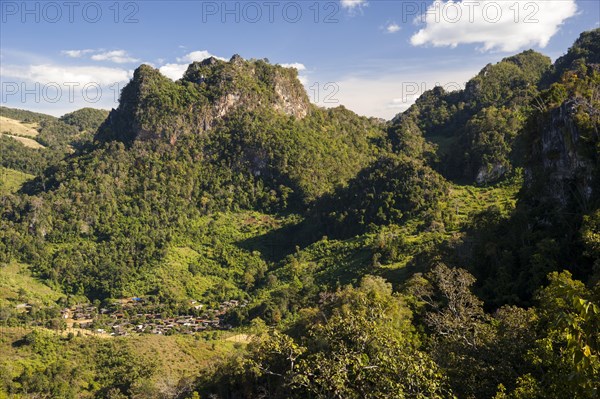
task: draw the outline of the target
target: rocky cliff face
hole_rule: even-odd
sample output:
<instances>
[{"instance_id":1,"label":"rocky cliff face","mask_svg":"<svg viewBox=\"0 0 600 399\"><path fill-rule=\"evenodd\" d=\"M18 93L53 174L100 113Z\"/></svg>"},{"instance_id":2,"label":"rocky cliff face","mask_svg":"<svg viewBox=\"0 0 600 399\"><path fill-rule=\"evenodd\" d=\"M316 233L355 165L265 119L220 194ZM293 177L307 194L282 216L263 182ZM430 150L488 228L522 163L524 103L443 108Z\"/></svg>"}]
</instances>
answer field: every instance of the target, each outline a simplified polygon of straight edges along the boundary
<instances>
[{"instance_id":1,"label":"rocky cliff face","mask_svg":"<svg viewBox=\"0 0 600 399\"><path fill-rule=\"evenodd\" d=\"M475 178L475 183L479 185L483 185L491 183L500 180L506 173L508 169L505 165L498 163L494 163L488 166L482 166L478 171Z\"/></svg>"},{"instance_id":2,"label":"rocky cliff face","mask_svg":"<svg viewBox=\"0 0 600 399\"><path fill-rule=\"evenodd\" d=\"M297 80L297 70L270 64L263 60L254 60L246 61L236 55L228 62L212 58L191 64L181 80L174 82L164 76L157 70L146 65L141 66L135 71L133 79L122 91L119 107L111 112L109 117L99 130L96 139L101 141L118 140L129 142L134 140L167 139L173 143L183 134L200 134L210 129L219 120L238 109L250 111L263 107L268 107L300 119L306 116L311 106L302 84Z\"/></svg>"},{"instance_id":3,"label":"rocky cliff face","mask_svg":"<svg viewBox=\"0 0 600 399\"><path fill-rule=\"evenodd\" d=\"M530 197L539 199L540 203L564 210L568 209L569 215L575 215L581 212L586 213L600 202L600 95L600 28L583 33L565 55L558 59L545 78L543 85L549 87L536 102L537 106L542 108L529 134L531 143L529 150L531 155L526 170L526 190L530 190Z\"/></svg>"},{"instance_id":4,"label":"rocky cliff face","mask_svg":"<svg viewBox=\"0 0 600 399\"><path fill-rule=\"evenodd\" d=\"M582 114L597 113L584 98L570 98L557 107L549 111L545 119L542 123L533 144L532 159L525 171L527 188L537 191L542 202L548 202L561 208L565 208L571 205L584 209L597 194L595 184L597 177L598 150L593 142L598 139L591 136L580 127L578 121ZM596 123L596 136L598 127Z\"/></svg>"}]
</instances>

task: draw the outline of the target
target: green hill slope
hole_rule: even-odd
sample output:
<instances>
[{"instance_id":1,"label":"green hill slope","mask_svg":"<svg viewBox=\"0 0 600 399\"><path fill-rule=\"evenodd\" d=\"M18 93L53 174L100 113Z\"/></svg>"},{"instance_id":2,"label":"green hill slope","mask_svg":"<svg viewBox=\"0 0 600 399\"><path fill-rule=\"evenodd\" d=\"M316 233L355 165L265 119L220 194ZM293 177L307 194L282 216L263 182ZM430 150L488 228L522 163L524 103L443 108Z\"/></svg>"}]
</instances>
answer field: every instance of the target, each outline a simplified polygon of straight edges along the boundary
<instances>
[{"instance_id":1,"label":"green hill slope","mask_svg":"<svg viewBox=\"0 0 600 399\"><path fill-rule=\"evenodd\" d=\"M0 344L10 346L0 387L11 394L39 393L57 397L193 397L195 390L207 397L361 397L592 398L598 393L598 282L600 278L599 114L600 71L597 58L600 29L585 33L554 65L543 55L530 50L485 67L460 91L448 93L438 87L423 94L410 109L386 123L358 116L342 107L325 110L309 103L295 70L234 56L230 61L211 59L191 64L183 78L174 82L146 64L139 67L123 91L118 108L108 113L84 109L55 120L23 111L3 109L1 115L41 126L38 137L49 147L36 152L0 137L2 166L37 175L20 189L17 174L1 198L0 251L2 303L0 314L7 325L26 324L35 331L23 337L15 332ZM94 314L122 302L138 304L122 311L96 316L87 332L102 330L112 318L136 331L128 338L59 337L43 328L64 328L60 307L90 301ZM211 322L202 312L205 305L218 311L220 326L252 340L249 346L216 339L225 332L214 331L173 337L148 336L136 327L156 318L171 323L184 316ZM44 310L17 311L15 303L28 296ZM171 381L161 381L154 366L157 354ZM96 359L93 367L82 371L84 355Z\"/></svg>"}]
</instances>

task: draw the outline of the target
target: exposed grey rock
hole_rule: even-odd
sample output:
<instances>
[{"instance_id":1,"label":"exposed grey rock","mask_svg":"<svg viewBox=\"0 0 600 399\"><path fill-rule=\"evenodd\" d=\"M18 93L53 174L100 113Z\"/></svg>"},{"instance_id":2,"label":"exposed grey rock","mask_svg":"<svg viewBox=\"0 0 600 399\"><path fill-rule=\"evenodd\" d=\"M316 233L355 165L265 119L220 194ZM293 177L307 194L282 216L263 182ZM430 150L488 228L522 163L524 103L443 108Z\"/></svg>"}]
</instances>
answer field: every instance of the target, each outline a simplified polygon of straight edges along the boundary
<instances>
[{"instance_id":1,"label":"exposed grey rock","mask_svg":"<svg viewBox=\"0 0 600 399\"><path fill-rule=\"evenodd\" d=\"M96 136L99 141L119 140L127 142L163 138L175 143L180 136L190 134L201 134L210 129L221 119L238 109L250 111L262 107L270 107L275 110L302 119L308 114L311 104L302 85L297 78L297 72L254 60L246 61L238 55L234 55L228 63L213 57L190 64L182 79L175 83L161 74L158 70L144 64L135 71L133 79L123 90L118 108L112 111Z\"/></svg>"},{"instance_id":2,"label":"exposed grey rock","mask_svg":"<svg viewBox=\"0 0 600 399\"><path fill-rule=\"evenodd\" d=\"M489 167L484 166L479 169L475 179L477 184L488 184L498 180L509 170L506 166L499 163L496 163Z\"/></svg>"},{"instance_id":3,"label":"exposed grey rock","mask_svg":"<svg viewBox=\"0 0 600 399\"><path fill-rule=\"evenodd\" d=\"M565 207L573 201L584 203L590 200L596 188L593 187L594 171L594 161L585 150L585 144L582 140L580 132L575 121L575 115L582 106L589 112L594 112L583 98L574 98L566 101L559 107L551 110L546 121L542 126L538 138L534 142L533 161L528 167L525 174L526 182L529 187L537 185L545 199L550 201L561 207Z\"/></svg>"}]
</instances>

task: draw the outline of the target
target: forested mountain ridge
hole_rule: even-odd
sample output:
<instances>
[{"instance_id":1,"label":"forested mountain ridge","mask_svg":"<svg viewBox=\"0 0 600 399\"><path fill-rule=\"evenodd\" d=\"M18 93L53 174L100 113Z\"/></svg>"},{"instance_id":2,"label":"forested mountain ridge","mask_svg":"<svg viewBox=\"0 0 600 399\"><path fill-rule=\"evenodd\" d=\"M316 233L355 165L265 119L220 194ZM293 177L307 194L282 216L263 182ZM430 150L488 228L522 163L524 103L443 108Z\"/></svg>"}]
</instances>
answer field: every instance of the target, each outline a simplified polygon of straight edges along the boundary
<instances>
[{"instance_id":1,"label":"forested mountain ridge","mask_svg":"<svg viewBox=\"0 0 600 399\"><path fill-rule=\"evenodd\" d=\"M304 91L293 104L287 96L299 87L295 70L269 65L262 61L245 61L235 56L229 63L212 59L191 65L183 81L173 82L146 66L140 67L122 94L121 106L112 112L97 132L95 145L54 165L22 189L28 196L18 197L5 208L4 218L22 232L25 258L34 257L34 270L63 287L67 292L102 298L161 291L161 282L155 280L154 270L166 259L169 245L178 240L187 240L189 221L221 211L257 210L284 213L304 208L320 196L344 184L374 159L386 137L382 123L356 115L342 107L326 110L309 105ZM194 110L211 107L228 91L233 90L258 108L232 109L217 118L209 132L186 116L201 117ZM264 271L264 266L252 271L241 257L238 265L239 281L231 287L240 290L242 278L256 280ZM160 134L137 136L138 130L156 128ZM194 74L204 74L214 85L194 80ZM113 139L109 138L117 125L124 129ZM214 261L227 263L228 254L221 254ZM162 290L167 295L184 296L189 294ZM218 279L230 285L229 277L222 276ZM178 106L185 110L185 115L175 112ZM210 274L218 274L214 268L207 266ZM6 247L20 247L13 242Z\"/></svg>"},{"instance_id":2,"label":"forested mountain ridge","mask_svg":"<svg viewBox=\"0 0 600 399\"><path fill-rule=\"evenodd\" d=\"M481 259L477 269L486 270L488 287L496 292L490 296L498 297L498 281L509 276L517 291L533 293L533 287L542 283L544 274L563 265L573 272L577 277L585 279L597 274L597 253L590 249L592 232L597 230L600 193L599 187L600 121L599 108L600 66L597 54L597 41L590 38L599 35L599 30L583 33L566 55L558 59L553 67L547 70L542 78L541 92L529 102L529 115L520 133L519 152L523 158L524 184L519 195L519 203L509 223L501 223L494 227L489 240L478 248L477 255ZM503 231L514 239L500 240L492 237ZM562 69L561 78L551 83L546 79ZM510 256L514 261L499 263L496 258ZM482 280L484 276L476 274Z\"/></svg>"},{"instance_id":3,"label":"forested mountain ridge","mask_svg":"<svg viewBox=\"0 0 600 399\"><path fill-rule=\"evenodd\" d=\"M197 306L217 307L225 301L245 304L224 310L222 322L253 342L233 346L204 331L195 337L213 340L211 367L169 373L170 381L162 380L143 343L153 337L135 328L148 322L143 310L123 312L117 326L130 330L141 347L133 347L125 336L105 345L81 336L63 340L40 328L11 342L10 358L1 363L0 395L43 394L60 397L113 397L184 398L213 395L219 398L363 398L593 398L598 396L600 309L599 112L600 74L598 58L599 29L584 33L568 52L554 63L539 53L527 51L487 66L460 91L447 93L439 87L423 94L412 107L388 123L361 117L342 107L325 110L310 104L294 70L234 56L229 62L213 59L191 64L183 78L175 83L147 65L139 67L119 102L91 140L48 166L15 194L2 195L0 236L1 316L5 324L61 328L59 308L93 300L98 314L92 328L108 329L101 309L135 296L170 321L198 311ZM103 117L88 109L60 118L79 132L98 125ZM68 358L58 348L97 354L92 371L82 373L80 357ZM181 344L187 356L206 350L203 345L160 339ZM5 152L18 161L21 155L9 147ZM24 352L36 360L15 362ZM31 311L21 312L23 302L34 304ZM14 281L23 289L9 288Z\"/></svg>"},{"instance_id":4,"label":"forested mountain ridge","mask_svg":"<svg viewBox=\"0 0 600 399\"><path fill-rule=\"evenodd\" d=\"M173 143L183 134L199 134L210 129L217 121L236 109L241 108L248 111L263 107L279 110L300 119L306 116L311 107L306 93L297 78L297 70L269 64L263 60L244 60L235 54L228 63L212 57L200 62L190 64L182 79L173 82L148 65L143 65L136 69L132 80L124 89L121 95L119 108L113 111L96 136L100 141L115 138L125 142L137 139L146 139L159 137L168 138Z\"/></svg>"},{"instance_id":5,"label":"forested mountain ridge","mask_svg":"<svg viewBox=\"0 0 600 399\"><path fill-rule=\"evenodd\" d=\"M426 92L405 112L397 116L393 121L393 138L398 142L404 134L403 129L416 131L429 141L435 143L435 167L448 178L464 182L490 183L498 180L517 166L522 166L519 159L523 152L518 150L520 132L527 117L529 104L538 91L537 86L542 76L551 66L550 58L530 50L514 56L509 57L494 65L489 64L479 72L477 76L467 82L465 89L447 93L440 86Z\"/></svg>"}]
</instances>

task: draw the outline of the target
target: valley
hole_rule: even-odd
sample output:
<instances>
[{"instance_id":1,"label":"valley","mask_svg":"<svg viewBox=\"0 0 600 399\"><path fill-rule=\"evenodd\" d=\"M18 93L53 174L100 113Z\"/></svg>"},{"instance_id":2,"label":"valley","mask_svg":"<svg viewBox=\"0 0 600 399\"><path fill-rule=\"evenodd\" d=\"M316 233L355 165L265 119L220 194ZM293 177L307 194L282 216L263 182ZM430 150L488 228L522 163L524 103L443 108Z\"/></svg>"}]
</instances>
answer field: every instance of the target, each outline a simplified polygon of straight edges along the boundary
<instances>
[{"instance_id":1,"label":"valley","mask_svg":"<svg viewBox=\"0 0 600 399\"><path fill-rule=\"evenodd\" d=\"M295 69L257 59L209 57L189 64L181 79L174 81L149 64L139 66L123 89L118 107L110 111L86 108L58 117L7 107L0 107L0 353L0 397L97 398L398 398L591 399L598 396L600 369L600 190L600 28L584 32L557 61L530 49L485 66L460 90L447 92L439 86L425 92L409 108L387 121L358 115L342 106L323 108L311 103Z\"/></svg>"}]
</instances>

